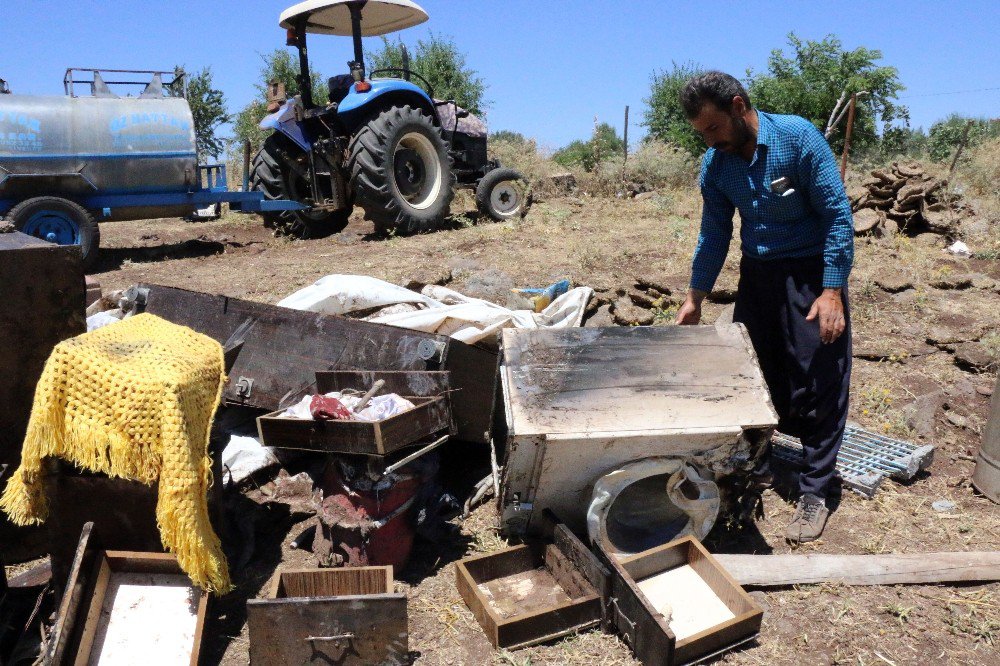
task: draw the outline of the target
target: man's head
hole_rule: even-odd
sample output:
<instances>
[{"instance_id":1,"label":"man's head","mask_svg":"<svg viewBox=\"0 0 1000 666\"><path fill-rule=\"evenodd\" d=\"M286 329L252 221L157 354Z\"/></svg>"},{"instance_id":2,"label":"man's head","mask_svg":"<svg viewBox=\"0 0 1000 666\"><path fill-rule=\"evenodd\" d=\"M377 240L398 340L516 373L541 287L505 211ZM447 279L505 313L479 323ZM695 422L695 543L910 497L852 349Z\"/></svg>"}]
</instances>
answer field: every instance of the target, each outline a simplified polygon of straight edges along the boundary
<instances>
[{"instance_id":1,"label":"man's head","mask_svg":"<svg viewBox=\"0 0 1000 666\"><path fill-rule=\"evenodd\" d=\"M750 99L742 84L733 76L717 71L711 71L690 79L681 91L680 101L691 124L703 137L708 146L731 153L739 153L756 138L748 123L754 114Z\"/></svg>"}]
</instances>

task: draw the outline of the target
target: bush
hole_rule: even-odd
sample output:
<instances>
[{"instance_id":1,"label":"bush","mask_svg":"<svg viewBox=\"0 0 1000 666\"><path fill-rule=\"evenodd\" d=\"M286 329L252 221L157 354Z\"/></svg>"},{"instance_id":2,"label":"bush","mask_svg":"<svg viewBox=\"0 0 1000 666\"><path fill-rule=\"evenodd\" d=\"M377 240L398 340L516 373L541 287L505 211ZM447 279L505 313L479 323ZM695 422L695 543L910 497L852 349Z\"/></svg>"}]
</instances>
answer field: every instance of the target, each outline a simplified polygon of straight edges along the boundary
<instances>
[{"instance_id":1,"label":"bush","mask_svg":"<svg viewBox=\"0 0 1000 666\"><path fill-rule=\"evenodd\" d=\"M581 167L584 171L591 172L605 159L612 159L614 155L622 156L624 149L624 141L618 135L615 129L609 123L602 123L596 127L590 140L585 142L578 140L559 150L552 156L555 161L565 167Z\"/></svg>"},{"instance_id":2,"label":"bush","mask_svg":"<svg viewBox=\"0 0 1000 666\"><path fill-rule=\"evenodd\" d=\"M640 186L646 190L669 188L690 188L696 185L698 170L698 161L685 150L669 143L652 139L643 143L637 152L629 156L624 173L624 180ZM623 175L621 158L603 160L594 173L596 190L609 194L614 194L621 190Z\"/></svg>"},{"instance_id":3,"label":"bush","mask_svg":"<svg viewBox=\"0 0 1000 666\"><path fill-rule=\"evenodd\" d=\"M565 171L562 167L540 152L534 140L521 137L494 138L498 135L491 135L489 142L489 156L500 160L504 167L516 169L536 188L550 175Z\"/></svg>"},{"instance_id":4,"label":"bush","mask_svg":"<svg viewBox=\"0 0 1000 666\"><path fill-rule=\"evenodd\" d=\"M996 203L1000 203L1000 138L994 138L984 142L972 149L969 153L969 162L962 169L971 189L980 195L993 198Z\"/></svg>"},{"instance_id":5,"label":"bush","mask_svg":"<svg viewBox=\"0 0 1000 666\"><path fill-rule=\"evenodd\" d=\"M929 133L928 146L931 158L942 162L950 160L958 146L969 122L973 123L968 132L966 149L977 145L986 140L1000 138L1000 123L993 123L984 118L976 119L968 118L955 113L947 118L932 125Z\"/></svg>"}]
</instances>

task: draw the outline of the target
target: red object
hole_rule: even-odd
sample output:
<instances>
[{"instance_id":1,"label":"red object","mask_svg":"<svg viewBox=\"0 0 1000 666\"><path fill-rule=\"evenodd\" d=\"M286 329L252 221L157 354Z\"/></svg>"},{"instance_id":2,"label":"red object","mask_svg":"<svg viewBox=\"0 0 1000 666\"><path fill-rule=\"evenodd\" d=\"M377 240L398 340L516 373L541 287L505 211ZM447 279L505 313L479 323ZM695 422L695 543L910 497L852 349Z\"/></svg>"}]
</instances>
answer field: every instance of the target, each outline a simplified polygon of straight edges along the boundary
<instances>
[{"instance_id":1,"label":"red object","mask_svg":"<svg viewBox=\"0 0 1000 666\"><path fill-rule=\"evenodd\" d=\"M357 93L366 93L372 90L372 86L370 82L362 80L355 83L354 87Z\"/></svg>"},{"instance_id":2,"label":"red object","mask_svg":"<svg viewBox=\"0 0 1000 666\"><path fill-rule=\"evenodd\" d=\"M327 467L323 485L325 497L320 518L324 537L331 542L333 553L342 555L345 566L392 565L397 571L406 564L413 546L414 536L414 499L424 481L418 476L401 475L396 483L385 489L364 491L356 489L346 490L344 480L334 464Z\"/></svg>"},{"instance_id":3,"label":"red object","mask_svg":"<svg viewBox=\"0 0 1000 666\"><path fill-rule=\"evenodd\" d=\"M352 412L337 399L321 395L314 395L310 403L310 412L314 420L350 420L352 417Z\"/></svg>"}]
</instances>

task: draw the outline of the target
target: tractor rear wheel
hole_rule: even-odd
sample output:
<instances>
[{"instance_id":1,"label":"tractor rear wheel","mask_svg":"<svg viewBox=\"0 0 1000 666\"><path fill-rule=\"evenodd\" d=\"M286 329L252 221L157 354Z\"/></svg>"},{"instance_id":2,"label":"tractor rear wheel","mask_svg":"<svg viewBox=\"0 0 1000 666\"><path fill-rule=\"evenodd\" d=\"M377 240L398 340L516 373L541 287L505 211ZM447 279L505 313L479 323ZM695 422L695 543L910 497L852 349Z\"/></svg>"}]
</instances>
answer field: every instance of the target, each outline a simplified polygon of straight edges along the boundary
<instances>
[{"instance_id":1,"label":"tractor rear wheel","mask_svg":"<svg viewBox=\"0 0 1000 666\"><path fill-rule=\"evenodd\" d=\"M414 233L431 229L447 215L454 195L453 186L455 180L446 142L432 118L422 111L407 105L388 109L375 116L356 133L349 146L349 170L356 199L379 233L394 229L406 233Z\"/></svg>"},{"instance_id":2,"label":"tractor rear wheel","mask_svg":"<svg viewBox=\"0 0 1000 666\"><path fill-rule=\"evenodd\" d=\"M83 268L88 269L92 267L97 259L100 240L100 230L97 222L91 214L77 203L63 198L48 196L29 198L21 202L8 211L5 218L13 224L18 231L58 245L80 245Z\"/></svg>"},{"instance_id":3,"label":"tractor rear wheel","mask_svg":"<svg viewBox=\"0 0 1000 666\"><path fill-rule=\"evenodd\" d=\"M253 159L251 171L251 189L262 192L266 200L284 200L303 201L309 197L310 189L306 180L288 165L286 155L293 155L299 148L290 146L288 141L278 134L271 134ZM347 225L353 206L339 211L314 210L261 212L266 227L275 229L276 233L303 239L321 238L342 231Z\"/></svg>"}]
</instances>

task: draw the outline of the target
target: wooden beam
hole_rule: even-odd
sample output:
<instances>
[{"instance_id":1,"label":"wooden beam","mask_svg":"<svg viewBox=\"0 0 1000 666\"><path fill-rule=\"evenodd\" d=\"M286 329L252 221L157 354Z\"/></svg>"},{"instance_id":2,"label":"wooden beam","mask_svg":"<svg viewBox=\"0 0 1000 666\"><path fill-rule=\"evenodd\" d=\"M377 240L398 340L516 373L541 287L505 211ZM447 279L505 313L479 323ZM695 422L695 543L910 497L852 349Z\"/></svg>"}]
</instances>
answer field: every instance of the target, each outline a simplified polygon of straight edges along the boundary
<instances>
[{"instance_id":1,"label":"wooden beam","mask_svg":"<svg viewBox=\"0 0 1000 666\"><path fill-rule=\"evenodd\" d=\"M928 584L950 582L983 582L1000 580L1000 552L945 552L874 555L805 554L765 555L719 554L713 555L739 583L745 586L774 587L827 582L856 585Z\"/></svg>"}]
</instances>

